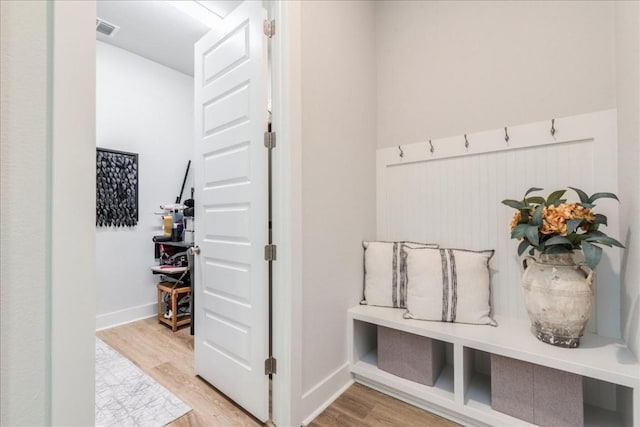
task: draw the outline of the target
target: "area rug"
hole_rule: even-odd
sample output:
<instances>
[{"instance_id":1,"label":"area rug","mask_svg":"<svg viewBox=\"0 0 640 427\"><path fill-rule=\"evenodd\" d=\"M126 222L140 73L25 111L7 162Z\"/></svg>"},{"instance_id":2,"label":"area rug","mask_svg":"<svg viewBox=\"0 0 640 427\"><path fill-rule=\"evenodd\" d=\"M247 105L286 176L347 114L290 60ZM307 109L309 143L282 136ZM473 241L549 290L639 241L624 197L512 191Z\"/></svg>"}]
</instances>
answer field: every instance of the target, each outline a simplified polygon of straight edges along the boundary
<instances>
[{"instance_id":1,"label":"area rug","mask_svg":"<svg viewBox=\"0 0 640 427\"><path fill-rule=\"evenodd\" d=\"M191 408L153 379L140 370L137 366L101 340L96 337L96 391L95 422L96 426L129 427L127 426L156 427L163 426L189 412Z\"/></svg>"}]
</instances>

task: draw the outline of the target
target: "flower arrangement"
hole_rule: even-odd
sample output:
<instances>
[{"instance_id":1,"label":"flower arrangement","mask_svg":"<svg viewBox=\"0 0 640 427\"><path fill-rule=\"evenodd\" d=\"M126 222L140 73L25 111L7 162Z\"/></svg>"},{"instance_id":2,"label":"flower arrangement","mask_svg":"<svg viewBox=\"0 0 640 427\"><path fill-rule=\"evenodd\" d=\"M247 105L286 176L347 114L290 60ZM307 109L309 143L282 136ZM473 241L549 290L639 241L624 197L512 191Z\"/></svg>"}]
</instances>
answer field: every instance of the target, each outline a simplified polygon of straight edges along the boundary
<instances>
[{"instance_id":1,"label":"flower arrangement","mask_svg":"<svg viewBox=\"0 0 640 427\"><path fill-rule=\"evenodd\" d=\"M602 198L610 198L619 200L615 194L606 192L596 193L590 196L580 189L569 187L577 193L580 203L568 203L567 199L563 199L566 190L553 191L546 199L539 196L528 197L530 193L544 189L533 187L526 192L522 201L506 199L502 203L517 210L510 225L512 239L522 240L518 248L518 254L522 255L531 245L529 252L532 256L535 250L545 254L571 253L574 249L581 249L584 254L586 264L593 269L600 261L602 254L602 248L598 245L624 247L619 241L608 236L599 230L600 225L607 225L607 216L594 213L595 201Z\"/></svg>"}]
</instances>

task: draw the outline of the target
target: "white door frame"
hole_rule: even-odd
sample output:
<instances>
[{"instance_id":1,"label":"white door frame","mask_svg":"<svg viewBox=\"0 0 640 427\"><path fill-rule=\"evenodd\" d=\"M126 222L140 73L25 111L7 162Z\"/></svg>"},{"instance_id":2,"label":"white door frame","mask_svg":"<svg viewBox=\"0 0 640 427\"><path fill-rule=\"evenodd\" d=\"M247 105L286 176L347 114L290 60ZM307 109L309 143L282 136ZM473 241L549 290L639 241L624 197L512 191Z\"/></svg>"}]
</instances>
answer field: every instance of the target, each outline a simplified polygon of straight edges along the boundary
<instances>
[{"instance_id":1,"label":"white door frame","mask_svg":"<svg viewBox=\"0 0 640 427\"><path fill-rule=\"evenodd\" d=\"M278 370L273 383L273 418L277 425L300 425L300 368L301 272L300 267L292 268L294 259L300 266L301 252L300 214L301 204L299 179L292 179L300 176L300 141L299 90L291 91L291 84L299 85L299 41L290 39L289 21L300 22L291 15L299 14L299 2L276 2L272 4L273 17L277 20L277 34L273 41L274 69L274 128L278 133L278 146L274 151L274 219L274 241L278 246L278 259L274 265L274 355L278 360ZM84 425L93 422L94 408L78 406L78 402L93 406L93 392L87 396L87 390L94 390L95 303L86 299L86 294L95 299L95 267L91 267L80 276L76 275L70 280L53 280L49 300L52 323L51 336L52 359L50 369L51 387L48 399L51 403L51 425ZM86 133L82 139L77 133L64 144L68 155L80 144L90 143L92 156L84 155L80 160L94 162L95 134L87 141L86 132L95 129L95 114L80 126L72 116L76 111L95 112L95 104L87 109L87 103L95 99L95 55L88 55L80 49L69 49L65 38L55 37L51 40L56 75L63 78L50 80L50 91L63 95L66 103L52 103L51 108L52 129L64 129L74 124ZM82 229L69 224L48 224L54 238L64 230L70 232L68 244L72 246L78 240L95 242L94 218L85 211L95 205L95 190L77 192L78 180L70 180L64 163L59 155L51 155L52 167L53 198L73 201L73 206L83 206ZM81 3L60 1L53 3L53 27L75 35L77 45L86 46L95 42L94 22L96 6L95 0L87 0ZM51 272L66 272L69 268L68 257L51 256ZM83 72L83 91L70 90L70 82L62 77ZM82 254L83 265L95 266L95 248ZM81 280L84 285L84 294L74 293L74 289ZM297 49L297 61L290 62L290 49ZM61 206L52 210L53 217L66 207ZM63 324L72 313L73 323ZM56 52L65 52L64 61ZM90 334L87 325L94 326ZM289 100L293 93L297 99ZM84 307L79 314L77 307ZM78 366L83 368L79 376ZM297 83L289 82L294 77Z\"/></svg>"},{"instance_id":2,"label":"white door frame","mask_svg":"<svg viewBox=\"0 0 640 427\"><path fill-rule=\"evenodd\" d=\"M275 20L276 33L271 42L273 131L277 133L277 145L273 152L272 163L273 177L272 203L273 215L273 241L278 247L278 258L273 265L273 355L277 361L277 374L273 376L272 391L272 417L275 425L288 426L301 425L302 419L301 359L302 349L301 341L302 307L302 219L301 175L301 136L300 43L299 37L300 1L272 1L269 17Z\"/></svg>"}]
</instances>

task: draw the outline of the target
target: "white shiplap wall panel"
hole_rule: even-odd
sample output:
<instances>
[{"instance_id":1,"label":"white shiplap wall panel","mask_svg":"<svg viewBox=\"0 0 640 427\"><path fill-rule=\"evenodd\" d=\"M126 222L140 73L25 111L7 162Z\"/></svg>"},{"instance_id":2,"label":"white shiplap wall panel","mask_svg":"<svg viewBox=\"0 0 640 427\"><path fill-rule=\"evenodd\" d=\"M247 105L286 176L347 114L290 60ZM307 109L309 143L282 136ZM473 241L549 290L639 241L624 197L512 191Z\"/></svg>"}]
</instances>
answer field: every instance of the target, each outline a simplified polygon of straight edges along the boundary
<instances>
[{"instance_id":1,"label":"white shiplap wall panel","mask_svg":"<svg viewBox=\"0 0 640 427\"><path fill-rule=\"evenodd\" d=\"M601 191L617 192L616 110L599 112L555 120L556 135L550 136L550 121L509 127L510 142L504 142L504 129L468 134L469 148L464 147L464 135L432 141L436 152L430 154L428 142L402 146L403 157L397 147L380 149L377 154L377 196L378 240L410 240L440 243L444 247L465 248L475 250L496 249L491 264L493 305L495 313L512 317L527 318L520 290L521 264L516 252L518 242L510 239L508 225L515 210L500 204L501 200L508 198L519 199L528 188L536 186L546 189L539 194L546 196L553 190L574 186L590 193ZM618 337L620 333L619 302L620 250L606 248L597 273L596 303L588 329L602 335ZM609 225L604 232L618 238L618 203L608 199L600 199L596 211L608 215ZM568 200L578 200L577 195L568 189Z\"/></svg>"}]
</instances>

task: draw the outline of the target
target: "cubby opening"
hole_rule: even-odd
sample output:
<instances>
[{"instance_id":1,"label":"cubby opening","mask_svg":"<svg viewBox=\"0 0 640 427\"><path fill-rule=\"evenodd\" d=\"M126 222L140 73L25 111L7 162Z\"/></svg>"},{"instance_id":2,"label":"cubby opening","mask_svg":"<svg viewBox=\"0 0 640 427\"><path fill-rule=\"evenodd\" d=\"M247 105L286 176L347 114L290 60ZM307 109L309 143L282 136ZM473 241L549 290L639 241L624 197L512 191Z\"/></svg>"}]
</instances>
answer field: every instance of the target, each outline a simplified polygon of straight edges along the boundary
<instances>
[{"instance_id":1,"label":"cubby opening","mask_svg":"<svg viewBox=\"0 0 640 427\"><path fill-rule=\"evenodd\" d=\"M491 409L491 371L490 354L486 352L465 347L463 349L463 369L465 389L464 390L464 404L479 409Z\"/></svg>"},{"instance_id":2,"label":"cubby opening","mask_svg":"<svg viewBox=\"0 0 640 427\"><path fill-rule=\"evenodd\" d=\"M445 363L441 373L435 386L452 394L453 398L454 388L454 378L455 372L453 364L453 354L454 350L453 348L453 344L447 342L443 342L445 347Z\"/></svg>"},{"instance_id":3,"label":"cubby opening","mask_svg":"<svg viewBox=\"0 0 640 427\"><path fill-rule=\"evenodd\" d=\"M353 364L363 364L377 367L377 325L370 323L357 320L353 320L354 335L354 341L353 343L354 347Z\"/></svg>"},{"instance_id":4,"label":"cubby opening","mask_svg":"<svg viewBox=\"0 0 640 427\"><path fill-rule=\"evenodd\" d=\"M592 425L597 426L604 425L612 427L633 426L633 405L632 400L633 396L633 392L632 388L619 385L608 382L587 377L583 377L584 417L585 425Z\"/></svg>"},{"instance_id":5,"label":"cubby opening","mask_svg":"<svg viewBox=\"0 0 640 427\"><path fill-rule=\"evenodd\" d=\"M354 332L353 363L353 371L356 375L360 375L383 382L392 382L401 387L405 387L421 393L434 394L447 399L453 401L454 389L453 344L437 340L432 341L443 348L444 361L442 367L432 387L388 372L379 368L378 339L378 325L353 319Z\"/></svg>"},{"instance_id":6,"label":"cubby opening","mask_svg":"<svg viewBox=\"0 0 640 427\"><path fill-rule=\"evenodd\" d=\"M597 426L620 427L633 425L633 389L628 387L588 377L582 377L584 421L584 426ZM463 351L464 393L464 404L470 408L497 413L505 417L510 416L492 408L491 369L491 353L465 347Z\"/></svg>"}]
</instances>

